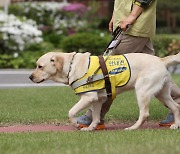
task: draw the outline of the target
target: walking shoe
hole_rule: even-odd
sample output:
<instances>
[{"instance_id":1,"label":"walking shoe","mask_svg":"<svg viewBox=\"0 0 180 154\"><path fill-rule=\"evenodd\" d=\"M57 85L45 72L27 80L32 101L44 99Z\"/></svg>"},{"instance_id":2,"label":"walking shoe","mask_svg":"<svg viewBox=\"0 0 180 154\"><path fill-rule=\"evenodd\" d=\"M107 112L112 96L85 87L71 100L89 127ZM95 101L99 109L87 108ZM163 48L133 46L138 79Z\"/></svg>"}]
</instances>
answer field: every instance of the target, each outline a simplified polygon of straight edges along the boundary
<instances>
[{"instance_id":1,"label":"walking shoe","mask_svg":"<svg viewBox=\"0 0 180 154\"><path fill-rule=\"evenodd\" d=\"M83 115L77 118L77 123L79 124L86 125L87 126L91 124L92 120L91 118L86 115Z\"/></svg>"},{"instance_id":2,"label":"walking shoe","mask_svg":"<svg viewBox=\"0 0 180 154\"><path fill-rule=\"evenodd\" d=\"M170 125L174 124L174 115L171 113L168 114L166 119L161 121L159 124L161 126L172 126Z\"/></svg>"},{"instance_id":3,"label":"walking shoe","mask_svg":"<svg viewBox=\"0 0 180 154\"><path fill-rule=\"evenodd\" d=\"M85 128L89 126L91 124L92 120L91 118L86 115L81 115L83 116L78 117L77 122L79 124L79 128ZM96 130L102 130L106 128L104 124L105 123L99 123L96 128Z\"/></svg>"}]
</instances>

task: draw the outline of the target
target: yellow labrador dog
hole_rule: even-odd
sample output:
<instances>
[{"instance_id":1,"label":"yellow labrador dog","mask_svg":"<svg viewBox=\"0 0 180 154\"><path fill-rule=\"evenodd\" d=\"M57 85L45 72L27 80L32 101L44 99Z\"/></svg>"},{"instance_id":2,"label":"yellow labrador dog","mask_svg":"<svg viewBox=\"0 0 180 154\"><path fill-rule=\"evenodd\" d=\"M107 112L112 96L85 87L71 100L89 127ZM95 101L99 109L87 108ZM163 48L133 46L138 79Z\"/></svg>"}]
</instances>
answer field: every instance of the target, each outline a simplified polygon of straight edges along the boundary
<instances>
[{"instance_id":1,"label":"yellow labrador dog","mask_svg":"<svg viewBox=\"0 0 180 154\"><path fill-rule=\"evenodd\" d=\"M139 128L147 118L149 115L149 104L152 97L154 96L160 100L164 105L171 109L174 115L175 119L175 123L169 128L176 129L180 128L180 106L171 98L170 83L170 76L167 70L167 66L174 65L180 63L180 53L170 56L163 58L158 57L146 54L136 53L131 53L124 55L128 60L131 70L131 77L128 83L124 86L116 89L117 95L123 92L131 89L135 89L139 108L139 118L136 123L132 126L125 129L129 130L133 130ZM49 79L58 82L70 85L75 81L82 77L87 71L89 66L90 53L67 53L53 52L49 52L38 59L36 68L30 77L31 80L36 83L40 83L44 81ZM80 94L81 100L80 98L79 102L72 107L69 112L69 116L70 120L74 125L78 127L76 116L79 112L91 106L92 108L92 115L93 120L90 126L86 128L82 128L82 130L94 130L100 121L100 113L102 105L107 99L106 91L104 90L93 91Z\"/></svg>"}]
</instances>

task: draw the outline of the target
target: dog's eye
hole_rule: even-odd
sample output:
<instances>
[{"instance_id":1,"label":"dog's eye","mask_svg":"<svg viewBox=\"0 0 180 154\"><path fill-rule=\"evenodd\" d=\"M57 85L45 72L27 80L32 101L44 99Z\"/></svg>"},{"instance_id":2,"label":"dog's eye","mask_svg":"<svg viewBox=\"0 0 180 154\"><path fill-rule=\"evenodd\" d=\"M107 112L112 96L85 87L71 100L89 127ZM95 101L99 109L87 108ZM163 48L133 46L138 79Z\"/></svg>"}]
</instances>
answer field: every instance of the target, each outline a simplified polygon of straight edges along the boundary
<instances>
[{"instance_id":1,"label":"dog's eye","mask_svg":"<svg viewBox=\"0 0 180 154\"><path fill-rule=\"evenodd\" d=\"M38 68L41 69L44 67L40 65L39 64Z\"/></svg>"},{"instance_id":2,"label":"dog's eye","mask_svg":"<svg viewBox=\"0 0 180 154\"><path fill-rule=\"evenodd\" d=\"M50 59L51 63L52 62L56 61L54 59Z\"/></svg>"}]
</instances>

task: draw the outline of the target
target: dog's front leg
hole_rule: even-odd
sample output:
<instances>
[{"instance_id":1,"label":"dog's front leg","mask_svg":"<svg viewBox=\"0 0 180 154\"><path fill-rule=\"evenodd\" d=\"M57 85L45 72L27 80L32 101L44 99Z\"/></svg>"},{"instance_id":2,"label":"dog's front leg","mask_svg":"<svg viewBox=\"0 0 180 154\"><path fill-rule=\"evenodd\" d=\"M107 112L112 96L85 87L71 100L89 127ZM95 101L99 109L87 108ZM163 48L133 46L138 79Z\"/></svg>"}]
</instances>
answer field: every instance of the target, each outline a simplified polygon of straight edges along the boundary
<instances>
[{"instance_id":1,"label":"dog's front leg","mask_svg":"<svg viewBox=\"0 0 180 154\"><path fill-rule=\"evenodd\" d=\"M95 130L97 126L100 122L100 115L102 104L101 102L93 102L92 107L92 123L88 126L90 127L84 128L80 129L83 131L91 131Z\"/></svg>"},{"instance_id":2,"label":"dog's front leg","mask_svg":"<svg viewBox=\"0 0 180 154\"><path fill-rule=\"evenodd\" d=\"M76 114L92 105L92 102L97 99L97 95L94 91L94 93L92 92L88 92L90 93L83 94L82 93L81 98L78 103L77 103L70 109L69 114L69 118L72 124L77 127L79 126L77 122Z\"/></svg>"}]
</instances>

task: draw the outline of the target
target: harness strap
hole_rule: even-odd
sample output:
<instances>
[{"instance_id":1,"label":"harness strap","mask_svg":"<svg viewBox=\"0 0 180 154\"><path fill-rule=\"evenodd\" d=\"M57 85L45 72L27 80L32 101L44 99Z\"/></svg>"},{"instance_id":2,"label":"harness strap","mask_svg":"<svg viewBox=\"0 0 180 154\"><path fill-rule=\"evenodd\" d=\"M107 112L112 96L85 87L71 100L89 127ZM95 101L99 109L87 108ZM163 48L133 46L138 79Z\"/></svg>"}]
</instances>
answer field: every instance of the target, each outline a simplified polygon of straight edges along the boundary
<instances>
[{"instance_id":1,"label":"harness strap","mask_svg":"<svg viewBox=\"0 0 180 154\"><path fill-rule=\"evenodd\" d=\"M83 85L87 84L87 82L88 78L85 78L85 79L73 82L71 85L72 89L75 89ZM94 76L93 75L93 80L90 82L94 82L99 80L104 79L104 75L103 74L99 74Z\"/></svg>"},{"instance_id":2,"label":"harness strap","mask_svg":"<svg viewBox=\"0 0 180 154\"><path fill-rule=\"evenodd\" d=\"M112 98L112 91L111 84L108 72L105 62L103 56L98 56L101 68L104 76L105 84L105 88L107 93L107 97L110 98Z\"/></svg>"}]
</instances>

